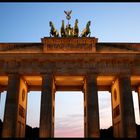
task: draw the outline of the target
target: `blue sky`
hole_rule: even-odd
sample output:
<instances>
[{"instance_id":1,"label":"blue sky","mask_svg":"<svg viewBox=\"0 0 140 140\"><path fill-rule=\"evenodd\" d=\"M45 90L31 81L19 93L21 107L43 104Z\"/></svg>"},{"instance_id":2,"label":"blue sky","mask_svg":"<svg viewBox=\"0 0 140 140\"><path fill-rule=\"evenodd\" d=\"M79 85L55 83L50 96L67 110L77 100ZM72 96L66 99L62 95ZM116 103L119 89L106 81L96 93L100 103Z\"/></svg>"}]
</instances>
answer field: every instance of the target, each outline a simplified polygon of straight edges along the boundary
<instances>
[{"instance_id":1,"label":"blue sky","mask_svg":"<svg viewBox=\"0 0 140 140\"><path fill-rule=\"evenodd\" d=\"M14 41L21 42L39 42L42 37L49 35L49 29L50 31L49 22L51 19L54 23L56 28L59 30L61 26L61 20L64 19L66 24L65 13L62 11L67 10L73 10L71 19L70 23L73 25L76 18L79 20L79 24L80 32L84 28L88 20L91 20L91 31L92 36L96 36L102 42L139 42L140 38L139 33L140 35L140 17L139 19L140 11L140 3L0 3L0 17L1 21L0 25L0 42L16 42Z\"/></svg>"},{"instance_id":2,"label":"blue sky","mask_svg":"<svg viewBox=\"0 0 140 140\"><path fill-rule=\"evenodd\" d=\"M49 36L49 32L50 28L49 25L49 21L53 21L56 29L60 31L61 24L61 20L65 19L65 26L67 23L66 18L63 10L72 10L71 18L70 23L73 27L75 19L79 20L78 26L79 25L80 32L85 28L87 21L91 20L91 36L97 37L99 42L140 42L140 17L139 19L140 11L140 3L0 3L0 42L40 42L44 36ZM79 136L83 136L83 98L82 93L70 93L62 92L56 94L56 117L55 119L56 123L56 127L55 136L72 136L70 135ZM33 127L39 126L40 99L40 92L33 92L28 95L28 104L27 119L27 123ZM100 120L100 128L108 128L112 124L111 113L111 98L109 93L105 93L103 94L99 94ZM133 97L134 97L136 112L137 119L136 120L139 124L138 106L136 92ZM1 102L2 110L0 110L0 118L3 118L4 103L5 97L4 99L5 94L2 94ZM75 135L74 131L78 132Z\"/></svg>"}]
</instances>

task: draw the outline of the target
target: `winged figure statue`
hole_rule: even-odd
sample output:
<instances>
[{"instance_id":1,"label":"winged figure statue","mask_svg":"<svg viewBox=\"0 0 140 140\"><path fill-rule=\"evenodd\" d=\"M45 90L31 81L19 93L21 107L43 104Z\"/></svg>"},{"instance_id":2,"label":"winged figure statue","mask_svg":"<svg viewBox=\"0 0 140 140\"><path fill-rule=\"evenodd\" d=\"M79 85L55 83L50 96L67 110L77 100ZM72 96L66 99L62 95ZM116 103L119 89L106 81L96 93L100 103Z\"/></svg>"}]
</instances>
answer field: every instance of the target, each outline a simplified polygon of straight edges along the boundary
<instances>
[{"instance_id":1,"label":"winged figure statue","mask_svg":"<svg viewBox=\"0 0 140 140\"><path fill-rule=\"evenodd\" d=\"M70 15L72 12L72 10L68 11L64 11L67 16L66 17L69 21L71 17Z\"/></svg>"}]
</instances>

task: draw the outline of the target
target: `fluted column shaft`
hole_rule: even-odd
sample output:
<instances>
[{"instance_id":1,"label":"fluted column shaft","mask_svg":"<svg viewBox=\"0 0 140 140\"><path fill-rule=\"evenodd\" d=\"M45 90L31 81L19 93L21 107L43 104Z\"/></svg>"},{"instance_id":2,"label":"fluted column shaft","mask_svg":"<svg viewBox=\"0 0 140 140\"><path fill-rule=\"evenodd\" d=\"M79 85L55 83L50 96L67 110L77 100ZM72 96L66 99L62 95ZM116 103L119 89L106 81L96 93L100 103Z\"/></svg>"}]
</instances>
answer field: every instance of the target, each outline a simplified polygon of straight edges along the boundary
<instances>
[{"instance_id":1,"label":"fluted column shaft","mask_svg":"<svg viewBox=\"0 0 140 140\"><path fill-rule=\"evenodd\" d=\"M114 137L128 137L132 138L136 137L136 127L135 122L134 109L132 95L131 84L130 77L128 76L120 76L122 77L118 77L114 82L112 86L112 100L113 122L113 129Z\"/></svg>"},{"instance_id":2,"label":"fluted column shaft","mask_svg":"<svg viewBox=\"0 0 140 140\"><path fill-rule=\"evenodd\" d=\"M84 113L85 111L86 121L87 121L86 126L86 132L85 130L86 134L85 133L86 137L92 137L90 138L100 137L99 128L99 115L98 98L98 94L97 83L96 76L94 75L88 75L86 78L85 97L85 101L86 99L85 104L86 102L85 108L86 106Z\"/></svg>"},{"instance_id":3,"label":"fluted column shaft","mask_svg":"<svg viewBox=\"0 0 140 140\"><path fill-rule=\"evenodd\" d=\"M42 77L42 86L41 101L41 105L40 120L40 132L39 130L40 137L48 138L49 137L53 137L54 134L53 129L53 96L52 91L53 79L52 75L44 74Z\"/></svg>"},{"instance_id":4,"label":"fluted column shaft","mask_svg":"<svg viewBox=\"0 0 140 140\"><path fill-rule=\"evenodd\" d=\"M26 85L24 80L17 74L9 74L8 77L8 81L7 94L5 107L4 120L3 124L2 137L16 137L20 138L21 137L25 137L26 120L26 116L27 100L27 85Z\"/></svg>"}]
</instances>

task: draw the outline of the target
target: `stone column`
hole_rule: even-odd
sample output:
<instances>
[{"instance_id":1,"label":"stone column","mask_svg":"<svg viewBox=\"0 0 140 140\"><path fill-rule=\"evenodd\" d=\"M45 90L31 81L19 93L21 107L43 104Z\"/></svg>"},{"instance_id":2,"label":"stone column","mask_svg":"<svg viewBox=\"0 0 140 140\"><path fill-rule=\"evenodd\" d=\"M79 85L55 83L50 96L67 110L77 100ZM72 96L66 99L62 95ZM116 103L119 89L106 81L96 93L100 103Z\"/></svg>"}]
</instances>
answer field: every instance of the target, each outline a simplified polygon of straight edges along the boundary
<instances>
[{"instance_id":1,"label":"stone column","mask_svg":"<svg viewBox=\"0 0 140 140\"><path fill-rule=\"evenodd\" d=\"M55 94L56 90L54 77L53 76L53 80L52 84L53 82L52 87L52 106L53 104L52 109L52 137L54 137L54 129L55 125L54 127L55 123Z\"/></svg>"},{"instance_id":2,"label":"stone column","mask_svg":"<svg viewBox=\"0 0 140 140\"><path fill-rule=\"evenodd\" d=\"M86 78L86 80L85 85L86 83L85 92L85 112L86 120L85 118L86 123L85 125L86 127L85 134L86 132L85 136L87 137L96 138L100 137L99 126L99 113L98 102L98 98L97 85L96 76L94 75L88 75Z\"/></svg>"},{"instance_id":3,"label":"stone column","mask_svg":"<svg viewBox=\"0 0 140 140\"><path fill-rule=\"evenodd\" d=\"M1 90L0 92L0 102L1 100Z\"/></svg>"},{"instance_id":4,"label":"stone column","mask_svg":"<svg viewBox=\"0 0 140 140\"><path fill-rule=\"evenodd\" d=\"M123 138L127 137L128 138L135 138L136 136L136 126L135 122L134 109L132 96L131 85L130 77L128 76L121 76L123 77L119 77L115 80L113 82L111 90L112 90L112 109L113 113L112 117L113 121L113 131L114 137L118 137Z\"/></svg>"},{"instance_id":5,"label":"stone column","mask_svg":"<svg viewBox=\"0 0 140 140\"><path fill-rule=\"evenodd\" d=\"M0 102L1 100L1 93L4 91L2 87L1 86L0 84ZM1 107L0 106L0 108L1 108Z\"/></svg>"},{"instance_id":6,"label":"stone column","mask_svg":"<svg viewBox=\"0 0 140 140\"><path fill-rule=\"evenodd\" d=\"M87 104L86 100L87 102L86 97L86 78L84 81L83 92L83 94L84 98L83 96L84 100L84 137L87 137L87 113L86 115L87 109Z\"/></svg>"},{"instance_id":7,"label":"stone column","mask_svg":"<svg viewBox=\"0 0 140 140\"><path fill-rule=\"evenodd\" d=\"M0 91L0 105L1 105L1 89ZM0 106L0 110L1 110L1 106Z\"/></svg>"},{"instance_id":8,"label":"stone column","mask_svg":"<svg viewBox=\"0 0 140 140\"><path fill-rule=\"evenodd\" d=\"M137 91L138 93L138 97L139 109L139 117L140 115L140 86L139 86Z\"/></svg>"},{"instance_id":9,"label":"stone column","mask_svg":"<svg viewBox=\"0 0 140 140\"><path fill-rule=\"evenodd\" d=\"M27 94L27 86L24 80L17 74L9 74L8 79L7 95L6 100L5 109L4 120L3 124L2 137L24 137L25 135L26 122L26 118Z\"/></svg>"},{"instance_id":10,"label":"stone column","mask_svg":"<svg viewBox=\"0 0 140 140\"><path fill-rule=\"evenodd\" d=\"M4 90L0 85L0 110L2 110L1 101L1 95L3 91L4 93Z\"/></svg>"},{"instance_id":11,"label":"stone column","mask_svg":"<svg viewBox=\"0 0 140 140\"><path fill-rule=\"evenodd\" d=\"M42 77L42 87L41 100L41 104L40 119L40 128L39 133L40 137L44 138L53 137L54 132L53 131L53 94L52 90L53 80L53 76L48 74L44 74Z\"/></svg>"}]
</instances>

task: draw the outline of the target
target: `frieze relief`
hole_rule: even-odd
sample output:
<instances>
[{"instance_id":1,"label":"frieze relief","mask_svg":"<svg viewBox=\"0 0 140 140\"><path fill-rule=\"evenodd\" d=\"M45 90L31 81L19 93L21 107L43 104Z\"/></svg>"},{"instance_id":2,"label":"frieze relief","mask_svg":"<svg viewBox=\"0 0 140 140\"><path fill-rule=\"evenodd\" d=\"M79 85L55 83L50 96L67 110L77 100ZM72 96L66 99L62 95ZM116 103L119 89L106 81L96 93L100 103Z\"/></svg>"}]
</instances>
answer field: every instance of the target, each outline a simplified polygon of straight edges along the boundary
<instances>
[{"instance_id":1,"label":"frieze relief","mask_svg":"<svg viewBox=\"0 0 140 140\"><path fill-rule=\"evenodd\" d=\"M69 51L73 51L74 53L77 52L90 52L88 53L94 52L96 51L96 47L97 39L95 38L85 38L87 39L81 38L83 39L79 38L70 38L72 39L68 38L54 38L56 39L50 38L43 38L42 41L44 45L44 51L45 53L49 52L49 54L52 50L52 52L65 51L66 54L68 50L69 53Z\"/></svg>"}]
</instances>

